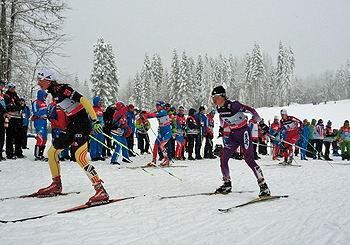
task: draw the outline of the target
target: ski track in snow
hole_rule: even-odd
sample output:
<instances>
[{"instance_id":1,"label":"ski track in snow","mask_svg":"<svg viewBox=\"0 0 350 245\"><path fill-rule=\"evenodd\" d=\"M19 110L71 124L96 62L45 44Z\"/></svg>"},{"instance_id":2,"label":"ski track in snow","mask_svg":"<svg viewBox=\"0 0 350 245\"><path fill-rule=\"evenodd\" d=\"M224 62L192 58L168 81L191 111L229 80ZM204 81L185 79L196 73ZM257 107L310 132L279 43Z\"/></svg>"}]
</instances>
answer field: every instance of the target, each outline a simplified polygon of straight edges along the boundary
<instances>
[{"instance_id":1,"label":"ski track in snow","mask_svg":"<svg viewBox=\"0 0 350 245\"><path fill-rule=\"evenodd\" d=\"M11 220L49 213L54 213L45 218L16 223L0 224L1 244L191 244L345 244L350 244L349 190L350 162L343 161L338 157L333 157L332 167L324 161L314 160L302 161L296 156L296 160L302 167L282 167L269 156L262 156L258 163L261 167L273 195L289 195L289 197L254 204L232 210L227 213L221 213L216 209L234 206L256 198L259 189L252 172L244 161L230 160L233 190L254 190L254 193L233 193L226 195L185 197L161 200L157 195L166 196L214 191L222 182L218 159L195 161L176 161L175 165L188 166L184 168L164 168L184 180L180 181L159 169L147 168L153 177L138 169L122 169L109 164L109 160L93 162L112 199L137 195L142 195L134 199L66 214L56 214L55 212L83 204L94 194L93 187L77 163L66 161L61 163L63 187L64 192L77 191L82 193L49 198L39 198L17 199L0 201L0 220ZM29 138L30 150L25 150L26 159L0 161L0 197L8 197L29 194L51 183L49 167L47 163L33 160L34 139ZM144 165L151 160L151 155L132 158L137 165ZM123 166L135 166L130 164Z\"/></svg>"}]
</instances>

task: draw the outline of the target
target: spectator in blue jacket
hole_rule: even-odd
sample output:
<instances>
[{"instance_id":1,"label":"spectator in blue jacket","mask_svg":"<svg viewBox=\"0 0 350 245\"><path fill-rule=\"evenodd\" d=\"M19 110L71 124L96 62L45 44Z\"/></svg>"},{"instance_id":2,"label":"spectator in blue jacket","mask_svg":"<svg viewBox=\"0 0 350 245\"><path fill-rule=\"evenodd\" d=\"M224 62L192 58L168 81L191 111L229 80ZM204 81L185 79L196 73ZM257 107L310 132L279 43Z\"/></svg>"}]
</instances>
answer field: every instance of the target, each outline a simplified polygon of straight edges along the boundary
<instances>
[{"instance_id":1,"label":"spectator in blue jacket","mask_svg":"<svg viewBox=\"0 0 350 245\"><path fill-rule=\"evenodd\" d=\"M200 126L200 130L198 136L197 134L195 150L196 159L203 159L200 154L200 152L202 144L202 140L208 129L209 125L209 120L206 116L205 113L205 109L204 105L199 107L199 111L196 115L195 119L198 126Z\"/></svg>"},{"instance_id":2,"label":"spectator in blue jacket","mask_svg":"<svg viewBox=\"0 0 350 245\"><path fill-rule=\"evenodd\" d=\"M47 103L46 105L47 92L42 90L39 90L37 94L37 99L32 103L32 107L33 115L32 119L34 122L34 128L35 126L37 136L36 137L36 143L34 152L35 160L48 161L46 160L48 159L43 156L47 140Z\"/></svg>"},{"instance_id":3,"label":"spectator in blue jacket","mask_svg":"<svg viewBox=\"0 0 350 245\"><path fill-rule=\"evenodd\" d=\"M132 130L132 133L126 138L127 142L127 146L129 149L129 156L134 157L136 156L133 151L134 142L135 124L135 117L136 119L134 112L134 106L135 105L131 104L128 106L128 110L126 113L126 119L128 127Z\"/></svg>"},{"instance_id":4,"label":"spectator in blue jacket","mask_svg":"<svg viewBox=\"0 0 350 245\"><path fill-rule=\"evenodd\" d=\"M301 160L309 160L306 157L306 150L311 139L310 135L309 124L307 119L304 119L303 122L302 136L304 136L305 137L300 137L302 140L300 144L301 150Z\"/></svg>"},{"instance_id":5,"label":"spectator in blue jacket","mask_svg":"<svg viewBox=\"0 0 350 245\"><path fill-rule=\"evenodd\" d=\"M30 108L26 105L25 100L24 98L20 98L20 102L23 107L22 115L23 121L23 141L22 148L25 149L30 149L27 146L27 134L29 122L30 116L31 118L31 113Z\"/></svg>"}]
</instances>

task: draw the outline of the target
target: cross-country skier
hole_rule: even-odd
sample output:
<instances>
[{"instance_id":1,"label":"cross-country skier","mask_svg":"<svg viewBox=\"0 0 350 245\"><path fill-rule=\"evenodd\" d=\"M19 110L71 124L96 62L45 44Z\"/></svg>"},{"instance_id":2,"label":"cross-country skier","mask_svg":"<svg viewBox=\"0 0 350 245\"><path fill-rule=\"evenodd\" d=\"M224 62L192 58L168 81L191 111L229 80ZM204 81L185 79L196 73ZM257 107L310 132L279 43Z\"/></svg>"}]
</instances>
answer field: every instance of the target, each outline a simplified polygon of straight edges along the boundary
<instances>
[{"instance_id":1,"label":"cross-country skier","mask_svg":"<svg viewBox=\"0 0 350 245\"><path fill-rule=\"evenodd\" d=\"M259 197L270 196L270 191L266 183L261 169L254 159L254 155L251 132L250 132L244 112L250 112L259 123L261 119L256 110L246 105L244 105L237 101L232 101L227 99L225 89L221 86L213 88L212 95L212 99L215 105L217 105L217 110L220 116L221 123L224 129L229 129L230 133L228 138L225 143L223 151L220 160L224 184L215 190L218 193L227 193L231 192L231 179L229 170L228 161L238 146L241 146L244 154L244 158L249 167L251 168L258 182L260 188ZM263 131L267 132L269 127L265 125L261 125Z\"/></svg>"},{"instance_id":2,"label":"cross-country skier","mask_svg":"<svg viewBox=\"0 0 350 245\"><path fill-rule=\"evenodd\" d=\"M274 121L270 126L269 136L270 135L271 135L275 137L278 137L279 119L278 115L274 116ZM279 161L278 157L278 153L280 148L280 142L276 139L272 139L271 142L273 146L272 153L273 156L272 157L273 160L277 160Z\"/></svg>"},{"instance_id":3,"label":"cross-country skier","mask_svg":"<svg viewBox=\"0 0 350 245\"><path fill-rule=\"evenodd\" d=\"M349 120L345 120L344 123L344 124L340 129L337 134L337 140L341 139L341 150L342 160L346 160L344 159L350 160L350 133Z\"/></svg>"},{"instance_id":4,"label":"cross-country skier","mask_svg":"<svg viewBox=\"0 0 350 245\"><path fill-rule=\"evenodd\" d=\"M119 165L121 164L117 161L120 154L121 151L122 153L123 158L122 161L125 162L130 163L129 154L129 150L131 149L127 147L127 140L126 138L132 134L132 129L130 129L127 123L127 117L126 113L128 109L128 107L122 102L120 101L116 103L116 110L113 116L113 120L111 129L111 133L112 137L120 144L117 143L113 154L111 160L111 164L115 164Z\"/></svg>"},{"instance_id":5,"label":"cross-country skier","mask_svg":"<svg viewBox=\"0 0 350 245\"><path fill-rule=\"evenodd\" d=\"M284 154L283 153L284 159L285 160L279 164L286 164L290 165L292 163L293 159L293 149L292 145L294 145L298 140L300 136L300 133L302 133L303 126L301 121L297 118L293 116L289 116L286 109L282 109L281 112L281 116L280 125L278 131L278 132L282 130L282 128L286 130L286 135L284 139L284 141L289 142L283 144ZM299 124L299 129L298 127Z\"/></svg>"},{"instance_id":6,"label":"cross-country skier","mask_svg":"<svg viewBox=\"0 0 350 245\"><path fill-rule=\"evenodd\" d=\"M152 162L147 165L152 166L156 164L156 160L158 148L158 146L163 153L164 159L160 165L165 166L169 165L169 161L168 154L165 148L165 146L169 140L172 136L172 133L171 122L169 118L168 114L165 109L164 111L165 103L162 101L158 101L156 104L156 112L146 112L148 118L156 117L158 121L159 127L159 132L157 137L156 138L153 150L153 157Z\"/></svg>"},{"instance_id":7,"label":"cross-country skier","mask_svg":"<svg viewBox=\"0 0 350 245\"><path fill-rule=\"evenodd\" d=\"M92 161L99 161L97 160L105 161L105 158L102 157L102 153L103 145L95 140L93 139L92 138L90 145L90 150L89 148L90 156ZM104 126L102 105L103 101L100 97L95 97L93 100L93 108L96 114L97 118L102 126L103 127ZM101 133L97 133L92 130L91 135L98 140L102 142L104 142L104 135ZM92 126L92 122L91 120L91 124Z\"/></svg>"},{"instance_id":8,"label":"cross-country skier","mask_svg":"<svg viewBox=\"0 0 350 245\"><path fill-rule=\"evenodd\" d=\"M186 119L184 115L184 107L182 106L180 106L178 110L179 111L177 115L176 113L175 119L176 123L176 135L175 140L176 138L176 144L175 159L178 160L185 160L184 154L185 142L184 136L186 127Z\"/></svg>"},{"instance_id":9,"label":"cross-country skier","mask_svg":"<svg viewBox=\"0 0 350 245\"><path fill-rule=\"evenodd\" d=\"M36 137L36 143L34 151L35 160L40 160L42 161L47 160L43 155L47 140L47 106L46 101L47 95L46 91L40 90L37 93L37 99L32 103L32 107L33 115L31 119L34 121L34 128L35 126L37 136Z\"/></svg>"},{"instance_id":10,"label":"cross-country skier","mask_svg":"<svg viewBox=\"0 0 350 245\"><path fill-rule=\"evenodd\" d=\"M69 122L66 129L60 133L58 137L54 140L52 145L48 151L48 161L53 179L53 183L49 186L38 190L38 195L48 195L60 193L62 192L60 165L58 159L58 154L73 142L77 148L75 154L75 158L78 163L83 169L95 188L96 192L89 200L86 204L100 203L108 200L109 196L104 188L102 184L103 182L99 177L93 165L89 163L86 156L88 151L87 142L90 132L90 122L88 117L88 113L93 121L93 128L98 133L102 133L102 127L98 120L94 110L88 100L79 93L66 84L61 84L57 83L55 75L53 71L49 69L43 69L37 74L38 84L43 91L47 90L51 93L55 100L57 105L67 114Z\"/></svg>"}]
</instances>

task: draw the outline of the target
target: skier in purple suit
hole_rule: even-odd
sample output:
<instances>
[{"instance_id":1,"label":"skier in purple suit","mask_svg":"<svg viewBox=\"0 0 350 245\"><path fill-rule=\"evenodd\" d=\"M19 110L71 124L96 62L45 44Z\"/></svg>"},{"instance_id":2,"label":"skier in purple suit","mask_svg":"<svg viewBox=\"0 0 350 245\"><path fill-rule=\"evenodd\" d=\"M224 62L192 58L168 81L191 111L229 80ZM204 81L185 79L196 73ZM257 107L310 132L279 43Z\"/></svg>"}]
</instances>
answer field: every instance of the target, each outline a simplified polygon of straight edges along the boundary
<instances>
[{"instance_id":1,"label":"skier in purple suit","mask_svg":"<svg viewBox=\"0 0 350 245\"><path fill-rule=\"evenodd\" d=\"M270 196L270 191L266 183L261 169L254 159L254 153L251 133L247 123L247 119L243 112L250 112L259 123L261 119L256 110L246 105L244 105L237 101L232 101L227 99L224 87L218 86L213 89L212 94L212 99L217 108L220 118L221 125L224 129L230 131L229 137L225 143L223 151L220 160L224 184L216 189L216 193L228 194L232 190L228 161L239 145L243 151L245 161L252 170L257 179L260 190L259 197ZM269 128L265 124L261 123L262 132L268 133Z\"/></svg>"}]
</instances>

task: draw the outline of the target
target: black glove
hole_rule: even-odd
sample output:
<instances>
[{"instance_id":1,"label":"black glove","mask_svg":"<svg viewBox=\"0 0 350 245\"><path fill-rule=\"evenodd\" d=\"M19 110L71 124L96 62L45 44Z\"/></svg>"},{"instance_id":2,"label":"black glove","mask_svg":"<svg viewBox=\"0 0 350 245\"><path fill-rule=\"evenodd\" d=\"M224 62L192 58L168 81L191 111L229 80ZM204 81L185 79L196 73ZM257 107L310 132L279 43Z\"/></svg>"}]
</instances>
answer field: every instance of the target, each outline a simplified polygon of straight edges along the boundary
<instances>
[{"instance_id":1,"label":"black glove","mask_svg":"<svg viewBox=\"0 0 350 245\"><path fill-rule=\"evenodd\" d=\"M223 131L224 131L223 127L220 127L219 129L219 133L218 137L223 137Z\"/></svg>"},{"instance_id":2,"label":"black glove","mask_svg":"<svg viewBox=\"0 0 350 245\"><path fill-rule=\"evenodd\" d=\"M301 134L302 134L303 130L302 128L298 128L298 133Z\"/></svg>"},{"instance_id":3,"label":"black glove","mask_svg":"<svg viewBox=\"0 0 350 245\"><path fill-rule=\"evenodd\" d=\"M269 129L269 127L265 124L262 122L259 123L259 124L261 128L261 133L262 135L266 135L268 133Z\"/></svg>"}]
</instances>

